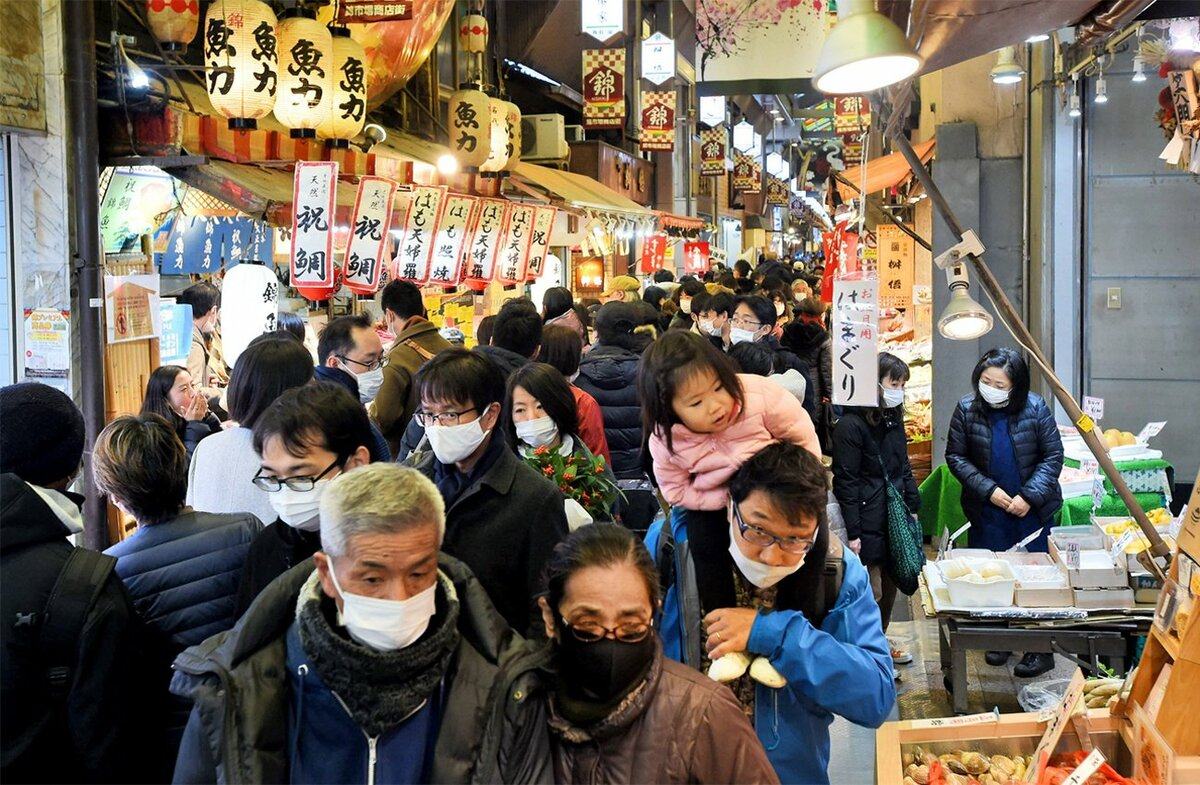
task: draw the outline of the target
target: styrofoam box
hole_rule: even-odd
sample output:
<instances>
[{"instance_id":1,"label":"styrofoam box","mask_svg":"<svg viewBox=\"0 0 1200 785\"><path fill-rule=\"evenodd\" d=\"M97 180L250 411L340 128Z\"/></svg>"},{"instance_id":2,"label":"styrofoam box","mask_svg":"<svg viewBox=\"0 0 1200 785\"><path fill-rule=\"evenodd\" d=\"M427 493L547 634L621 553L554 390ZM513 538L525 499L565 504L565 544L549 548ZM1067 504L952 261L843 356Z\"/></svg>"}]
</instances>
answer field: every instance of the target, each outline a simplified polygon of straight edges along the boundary
<instances>
[{"instance_id":1,"label":"styrofoam box","mask_svg":"<svg viewBox=\"0 0 1200 785\"><path fill-rule=\"evenodd\" d=\"M1014 601L1018 607L1071 607L1074 603L1073 594L1065 568L1053 560L1048 553L1000 553L997 557L1011 565L1055 566L1060 570L1061 580L1056 582L1036 582L1022 583L1019 578L1015 588Z\"/></svg>"},{"instance_id":2,"label":"styrofoam box","mask_svg":"<svg viewBox=\"0 0 1200 785\"><path fill-rule=\"evenodd\" d=\"M1086 609L1127 609L1135 607L1135 594L1133 589L1127 587L1122 589L1086 589L1074 591L1075 607Z\"/></svg>"},{"instance_id":3,"label":"styrofoam box","mask_svg":"<svg viewBox=\"0 0 1200 785\"><path fill-rule=\"evenodd\" d=\"M1104 535L1096 525L1055 527L1051 529L1048 539L1050 553L1056 562L1066 567L1065 555L1061 552L1068 540L1078 541L1080 548L1080 568L1066 570L1072 589L1129 589L1127 564L1123 559L1119 566L1114 564L1104 547Z\"/></svg>"},{"instance_id":4,"label":"styrofoam box","mask_svg":"<svg viewBox=\"0 0 1200 785\"><path fill-rule=\"evenodd\" d=\"M1091 494L1094 483L1094 479L1090 477L1089 478L1070 482L1059 481L1061 492L1063 499L1087 496Z\"/></svg>"},{"instance_id":5,"label":"styrofoam box","mask_svg":"<svg viewBox=\"0 0 1200 785\"><path fill-rule=\"evenodd\" d=\"M1007 578L984 584L978 584L960 579L951 579L942 574L946 581L948 591L952 605L959 607L1001 607L1013 605L1013 600L1016 581L1009 564L1001 561L1002 568L1007 574ZM982 563L988 559L972 559L966 561ZM939 561L939 570L943 563Z\"/></svg>"}]
</instances>

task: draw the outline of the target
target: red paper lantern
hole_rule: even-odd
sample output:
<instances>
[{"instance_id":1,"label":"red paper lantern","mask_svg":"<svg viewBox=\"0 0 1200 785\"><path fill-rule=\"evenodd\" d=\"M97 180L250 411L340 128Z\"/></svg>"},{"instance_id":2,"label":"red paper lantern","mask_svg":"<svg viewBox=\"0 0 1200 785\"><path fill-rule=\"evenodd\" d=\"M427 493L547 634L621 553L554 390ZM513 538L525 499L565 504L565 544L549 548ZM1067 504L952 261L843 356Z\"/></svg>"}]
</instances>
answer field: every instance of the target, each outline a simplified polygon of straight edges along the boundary
<instances>
[{"instance_id":1,"label":"red paper lantern","mask_svg":"<svg viewBox=\"0 0 1200 785\"><path fill-rule=\"evenodd\" d=\"M343 276L344 275L341 266L334 266L334 284L332 288L318 287L294 287L297 293L307 300L314 302L325 302L335 295L341 287Z\"/></svg>"}]
</instances>

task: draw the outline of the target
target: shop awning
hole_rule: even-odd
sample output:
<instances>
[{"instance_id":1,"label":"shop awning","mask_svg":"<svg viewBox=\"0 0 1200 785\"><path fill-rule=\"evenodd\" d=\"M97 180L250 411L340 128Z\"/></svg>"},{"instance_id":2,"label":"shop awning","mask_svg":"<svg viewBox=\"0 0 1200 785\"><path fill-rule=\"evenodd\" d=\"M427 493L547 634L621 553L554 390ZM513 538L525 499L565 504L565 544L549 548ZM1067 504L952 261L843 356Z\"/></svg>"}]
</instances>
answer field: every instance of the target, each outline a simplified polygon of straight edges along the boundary
<instances>
[{"instance_id":1,"label":"shop awning","mask_svg":"<svg viewBox=\"0 0 1200 785\"><path fill-rule=\"evenodd\" d=\"M240 164L213 160L203 165L167 169L168 173L195 189L213 196L254 218L276 226L290 226L294 176L290 171L268 168L250 164ZM336 203L339 220L349 222L356 194L356 187L344 182L338 182Z\"/></svg>"},{"instance_id":2,"label":"shop awning","mask_svg":"<svg viewBox=\"0 0 1200 785\"><path fill-rule=\"evenodd\" d=\"M439 158L450 153L449 148L405 133L394 129L386 128L387 136L384 141L371 147L370 152L377 156L406 158L435 167Z\"/></svg>"},{"instance_id":3,"label":"shop awning","mask_svg":"<svg viewBox=\"0 0 1200 785\"><path fill-rule=\"evenodd\" d=\"M583 210L591 210L617 213L636 218L648 218L654 216L651 211L592 178L584 175L523 162L518 165L514 174L517 179L545 193L553 199L560 200L568 206Z\"/></svg>"},{"instance_id":4,"label":"shop awning","mask_svg":"<svg viewBox=\"0 0 1200 785\"><path fill-rule=\"evenodd\" d=\"M702 230L706 223L705 220L697 217L685 216L663 211L653 211L658 219L661 228L665 230L694 231Z\"/></svg>"},{"instance_id":5,"label":"shop awning","mask_svg":"<svg viewBox=\"0 0 1200 785\"><path fill-rule=\"evenodd\" d=\"M868 161L866 165L866 181L865 194L870 195L897 186L907 181L912 175L911 169L900 152L896 152ZM853 184L853 189L839 180L837 184L842 200L848 200L857 196L857 189L862 187L863 172L861 166L847 168L842 174L843 178ZM936 144L935 138L912 145L923 163L928 163L934 155Z\"/></svg>"}]
</instances>

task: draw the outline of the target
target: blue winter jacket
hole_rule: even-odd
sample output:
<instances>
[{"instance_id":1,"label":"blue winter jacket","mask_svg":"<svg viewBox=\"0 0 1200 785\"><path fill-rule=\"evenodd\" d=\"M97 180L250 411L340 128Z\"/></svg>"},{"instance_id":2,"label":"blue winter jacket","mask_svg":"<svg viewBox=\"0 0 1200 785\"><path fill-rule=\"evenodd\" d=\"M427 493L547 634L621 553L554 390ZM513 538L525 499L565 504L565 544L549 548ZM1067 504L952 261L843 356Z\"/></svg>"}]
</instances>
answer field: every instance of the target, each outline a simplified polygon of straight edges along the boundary
<instances>
[{"instance_id":1,"label":"blue winter jacket","mask_svg":"<svg viewBox=\"0 0 1200 785\"><path fill-rule=\"evenodd\" d=\"M187 508L176 517L163 523L139 527L133 535L104 551L117 559L116 571L126 587L139 614L150 627L164 634L178 649L197 644L212 635L232 628L236 620L235 601L242 569L250 544L263 526L257 517L248 513L226 514L199 512Z\"/></svg>"},{"instance_id":2,"label":"blue winter jacket","mask_svg":"<svg viewBox=\"0 0 1200 785\"><path fill-rule=\"evenodd\" d=\"M779 690L756 684L753 725L781 782L788 783L827 785L830 750L829 729L835 713L861 726L877 728L886 720L895 702L893 665L866 569L852 552L843 548L844 574L841 589L834 604L818 629L800 611L780 610L760 613L751 630L748 648L751 654L765 656L789 683ZM659 627L665 654L681 661L688 645L680 611L678 581L667 591ZM677 522L672 528L676 544L675 575L690 573L690 565L677 559L681 553L686 554L686 530ZM645 539L651 553L656 554L662 521L656 521Z\"/></svg>"},{"instance_id":3,"label":"blue winter jacket","mask_svg":"<svg viewBox=\"0 0 1200 785\"><path fill-rule=\"evenodd\" d=\"M1025 406L1018 414L1009 416L1009 431L1022 482L1020 494L1031 507L1029 516L1045 525L1062 506L1061 488L1057 480L1063 465L1063 446L1053 414L1042 398L1034 393L1029 393ZM946 463L962 486L961 505L967 519L978 524L984 506L998 484L989 475L992 429L986 410L976 404L975 394L962 398L952 415L945 454Z\"/></svg>"}]
</instances>

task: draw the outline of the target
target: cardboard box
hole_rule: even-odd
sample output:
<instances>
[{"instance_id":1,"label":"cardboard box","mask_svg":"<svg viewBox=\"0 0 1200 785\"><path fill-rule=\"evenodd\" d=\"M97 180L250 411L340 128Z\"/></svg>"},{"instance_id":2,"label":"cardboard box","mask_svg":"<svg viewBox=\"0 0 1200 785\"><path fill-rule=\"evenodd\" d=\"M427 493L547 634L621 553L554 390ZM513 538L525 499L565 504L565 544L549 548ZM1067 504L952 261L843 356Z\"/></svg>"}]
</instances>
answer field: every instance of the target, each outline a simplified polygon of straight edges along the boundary
<instances>
[{"instance_id":1,"label":"cardboard box","mask_svg":"<svg viewBox=\"0 0 1200 785\"><path fill-rule=\"evenodd\" d=\"M1198 473L1197 478L1192 490L1187 507L1184 512L1177 541L1180 550L1188 555L1195 561L1200 562L1200 473Z\"/></svg>"}]
</instances>

